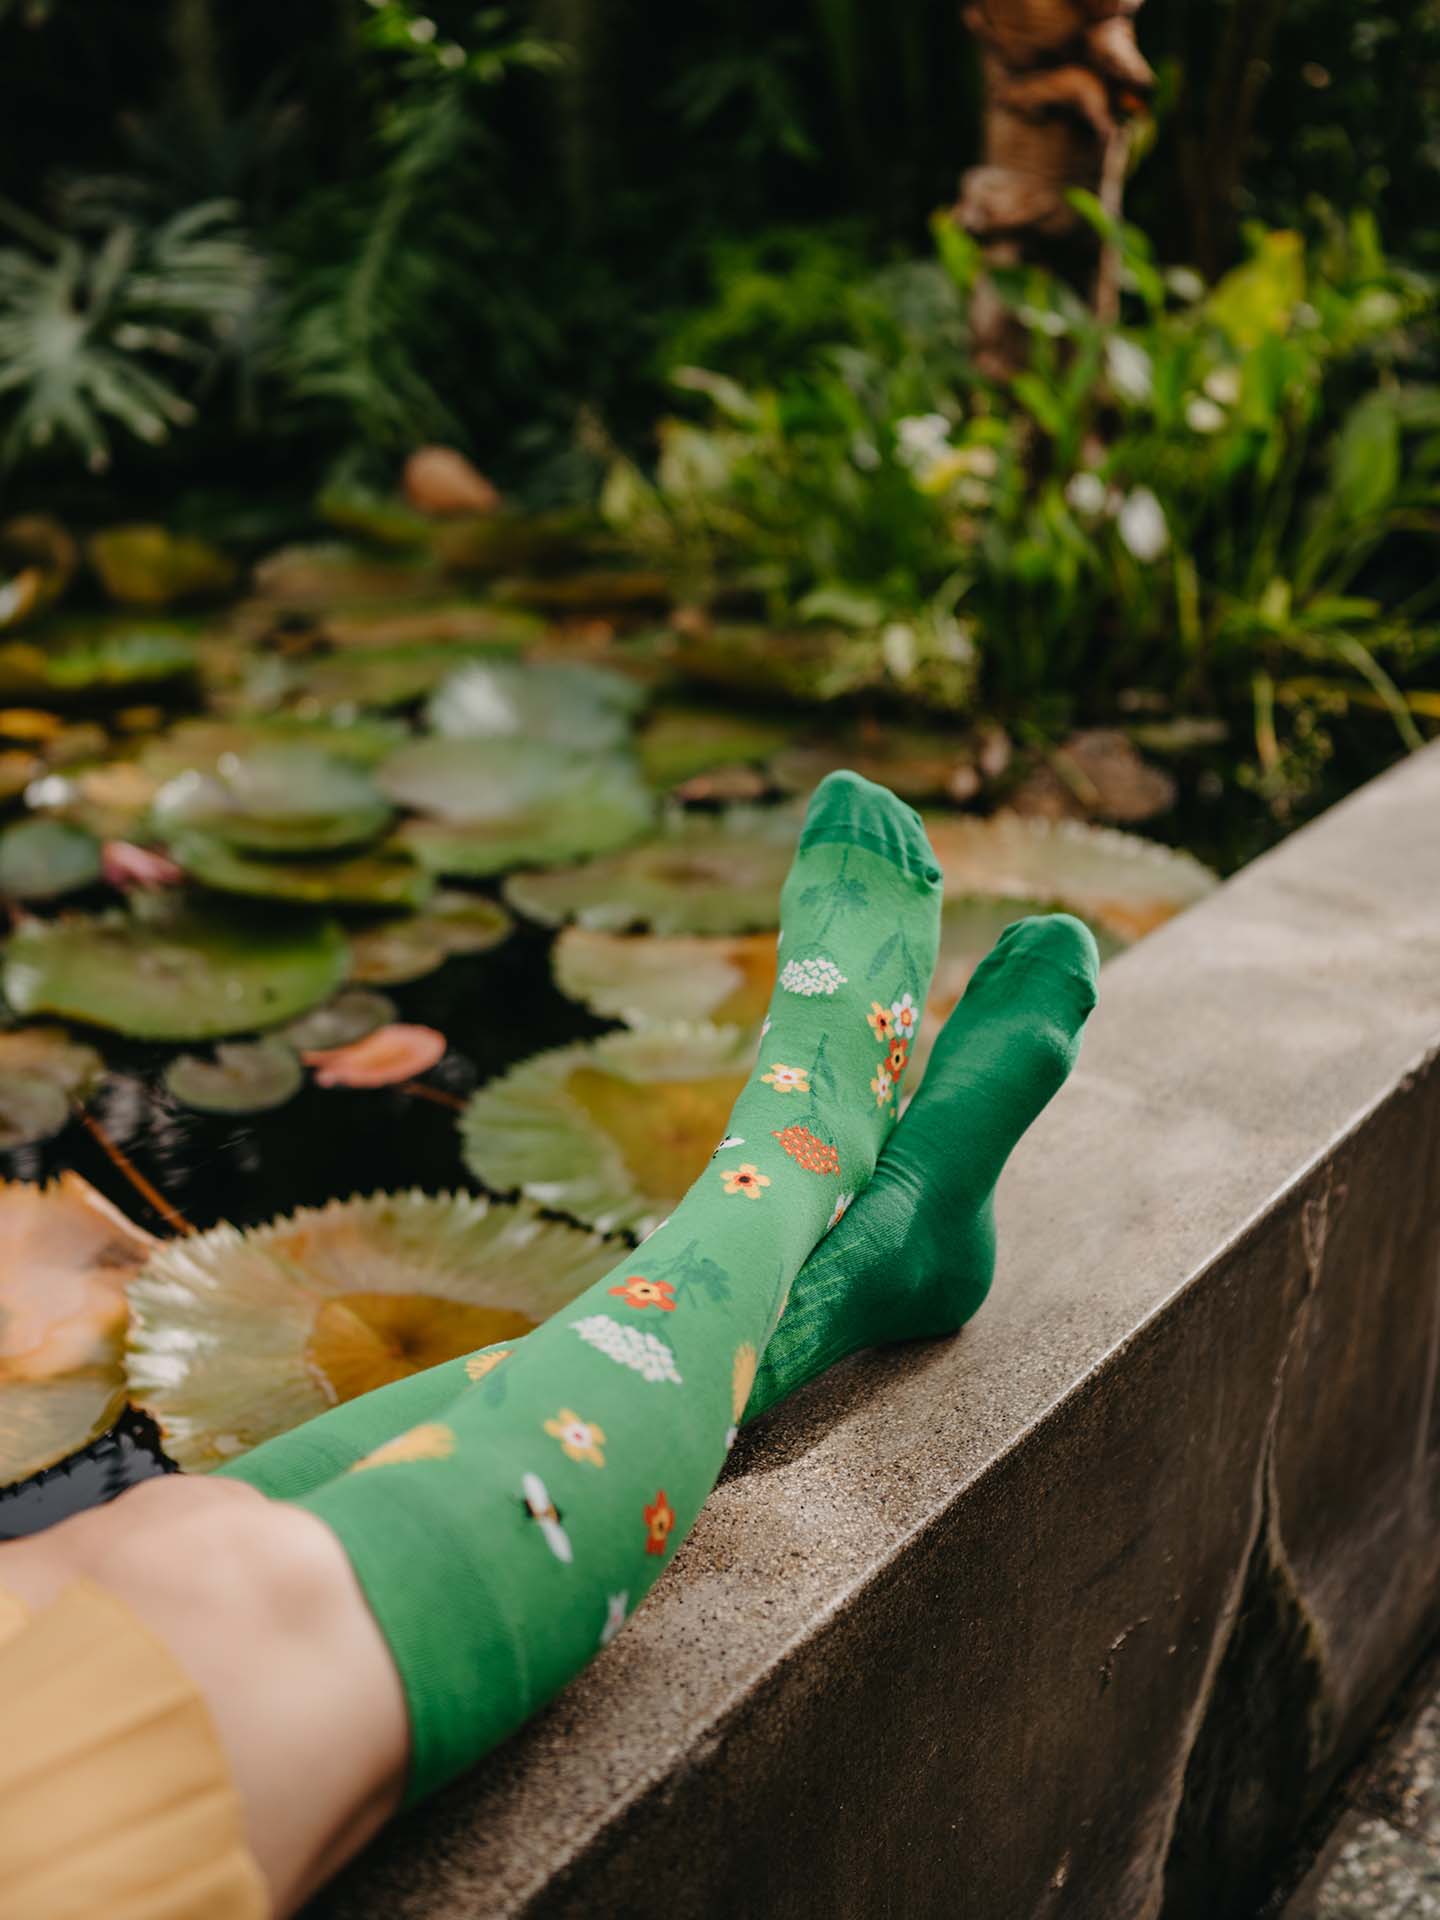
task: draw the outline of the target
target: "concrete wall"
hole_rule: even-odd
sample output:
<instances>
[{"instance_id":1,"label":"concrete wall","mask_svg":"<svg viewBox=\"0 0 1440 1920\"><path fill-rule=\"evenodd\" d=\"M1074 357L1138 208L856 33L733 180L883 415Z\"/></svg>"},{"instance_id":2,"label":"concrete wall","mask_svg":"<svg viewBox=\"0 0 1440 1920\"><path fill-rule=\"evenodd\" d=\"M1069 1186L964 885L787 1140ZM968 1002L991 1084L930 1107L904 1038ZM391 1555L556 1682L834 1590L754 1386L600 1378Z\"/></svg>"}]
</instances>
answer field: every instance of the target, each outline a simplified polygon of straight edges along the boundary
<instances>
[{"instance_id":1,"label":"concrete wall","mask_svg":"<svg viewBox=\"0 0 1440 1920\"><path fill-rule=\"evenodd\" d=\"M990 1303L958 1339L857 1359L813 1386L749 1435L691 1539L632 1627L547 1713L469 1779L389 1833L321 1905L329 1920L420 1920L500 1914L648 1920L937 1915L949 1920L1196 1920L1241 1914L1433 1630L1440 1587L1440 1412L1440 749L1431 749L1357 795L1109 968L1078 1075L1024 1145L1001 1187L1001 1267Z\"/></svg>"}]
</instances>

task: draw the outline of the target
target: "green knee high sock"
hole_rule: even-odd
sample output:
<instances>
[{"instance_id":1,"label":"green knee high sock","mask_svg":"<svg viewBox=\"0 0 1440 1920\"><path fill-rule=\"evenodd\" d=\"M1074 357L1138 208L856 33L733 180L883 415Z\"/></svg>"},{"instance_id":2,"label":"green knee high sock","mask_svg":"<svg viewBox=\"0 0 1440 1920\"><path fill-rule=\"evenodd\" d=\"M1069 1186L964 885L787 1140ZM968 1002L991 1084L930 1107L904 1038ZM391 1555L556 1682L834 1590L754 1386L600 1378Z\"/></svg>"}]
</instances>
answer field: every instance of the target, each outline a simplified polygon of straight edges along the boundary
<instances>
[{"instance_id":1,"label":"green knee high sock","mask_svg":"<svg viewBox=\"0 0 1440 1920\"><path fill-rule=\"evenodd\" d=\"M816 792L782 898L782 964L759 1061L710 1168L646 1245L498 1362L471 1361L472 1387L302 1500L341 1539L398 1667L411 1715L411 1798L438 1786L516 1728L605 1645L657 1578L711 1490L793 1280L847 1195L864 1189L893 1120L905 1049L888 1028L923 1000L935 958L940 879L917 815L854 775L835 775Z\"/></svg>"},{"instance_id":2,"label":"green knee high sock","mask_svg":"<svg viewBox=\"0 0 1440 1920\"><path fill-rule=\"evenodd\" d=\"M765 1350L741 1424L747 1424L842 1357L864 1346L952 1332L975 1312L988 1290L994 1266L993 1189L1014 1143L1062 1084L1075 1060L1085 1019L1095 1003L1097 953L1088 929L1067 915L1026 919L1007 930L975 975L937 1042L923 1084L887 1142L869 1185L810 1256L796 1280L785 1312ZM318 1487L402 1428L429 1418L466 1384L468 1363L482 1364L494 1350L427 1370L351 1401L265 1444L224 1470L279 1498L295 1498Z\"/></svg>"}]
</instances>

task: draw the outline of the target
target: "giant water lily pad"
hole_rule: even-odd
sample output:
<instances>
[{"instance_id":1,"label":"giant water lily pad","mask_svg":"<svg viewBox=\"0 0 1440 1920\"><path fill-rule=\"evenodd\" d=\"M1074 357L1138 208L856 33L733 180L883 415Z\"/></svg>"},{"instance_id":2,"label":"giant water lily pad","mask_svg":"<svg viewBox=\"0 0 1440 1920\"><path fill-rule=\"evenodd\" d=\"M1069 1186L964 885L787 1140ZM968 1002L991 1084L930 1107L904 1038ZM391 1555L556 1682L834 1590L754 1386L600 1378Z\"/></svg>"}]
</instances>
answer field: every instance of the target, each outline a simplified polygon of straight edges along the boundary
<instances>
[{"instance_id":1,"label":"giant water lily pad","mask_svg":"<svg viewBox=\"0 0 1440 1920\"><path fill-rule=\"evenodd\" d=\"M973 735L874 723L848 731L842 738L792 745L776 757L773 769L778 782L793 792L808 794L831 772L842 769L855 771L914 803L969 799L983 784L976 763L976 747Z\"/></svg>"},{"instance_id":2,"label":"giant water lily pad","mask_svg":"<svg viewBox=\"0 0 1440 1920\"><path fill-rule=\"evenodd\" d=\"M269 709L287 700L299 702L302 714L318 715L336 707L382 710L407 706L425 696L456 671L468 650L453 646L416 645L352 650L307 658L304 662L267 660L251 678L241 703L258 709Z\"/></svg>"},{"instance_id":3,"label":"giant water lily pad","mask_svg":"<svg viewBox=\"0 0 1440 1920\"><path fill-rule=\"evenodd\" d=\"M664 1219L711 1158L753 1063L753 1039L740 1029L680 1024L605 1035L598 1040L536 1055L473 1095L460 1123L467 1166L486 1184L499 1190L518 1189L537 1204L566 1213L605 1232L628 1230L643 1235Z\"/></svg>"},{"instance_id":4,"label":"giant water lily pad","mask_svg":"<svg viewBox=\"0 0 1440 1920\"><path fill-rule=\"evenodd\" d=\"M359 715L348 721L277 715L235 720L199 719L185 720L144 746L139 764L159 783L188 771L215 775L223 762L271 747L306 748L331 758L365 767L376 765L394 751L408 736L403 722Z\"/></svg>"},{"instance_id":5,"label":"giant water lily pad","mask_svg":"<svg viewBox=\"0 0 1440 1920\"><path fill-rule=\"evenodd\" d=\"M67 1171L51 1186L0 1182L0 1485L16 1482L81 1448L112 1424L124 1400L122 1357L126 1316L125 1285L157 1244L76 1174Z\"/></svg>"},{"instance_id":6,"label":"giant water lily pad","mask_svg":"<svg viewBox=\"0 0 1440 1920\"><path fill-rule=\"evenodd\" d=\"M643 926L662 934L731 934L777 927L780 889L794 854L802 815L790 808L733 809L723 815L671 814L658 837L639 846L554 873L515 873L506 884L506 896L521 912L552 926L572 920L587 928L612 932Z\"/></svg>"},{"instance_id":7,"label":"giant water lily pad","mask_svg":"<svg viewBox=\"0 0 1440 1920\"><path fill-rule=\"evenodd\" d=\"M0 1151L8 1152L59 1133L71 1117L72 1103L84 1100L103 1076L104 1062L94 1048L74 1040L63 1028L39 1025L0 1032Z\"/></svg>"},{"instance_id":8,"label":"giant water lily pad","mask_svg":"<svg viewBox=\"0 0 1440 1920\"><path fill-rule=\"evenodd\" d=\"M668 790L697 775L723 766L759 764L786 746L794 729L764 717L700 706L662 708L653 715L638 739L637 750L644 773L658 787Z\"/></svg>"},{"instance_id":9,"label":"giant water lily pad","mask_svg":"<svg viewBox=\"0 0 1440 1920\"><path fill-rule=\"evenodd\" d=\"M133 1393L160 1424L167 1451L187 1469L208 1469L346 1399L501 1340L519 1338L604 1274L615 1256L595 1237L520 1207L469 1195L426 1195L415 1192L330 1202L243 1233L228 1225L161 1247L131 1288L133 1323L127 1365Z\"/></svg>"},{"instance_id":10,"label":"giant water lily pad","mask_svg":"<svg viewBox=\"0 0 1440 1920\"><path fill-rule=\"evenodd\" d=\"M295 914L271 921L255 913L185 905L165 895L136 896L130 910L25 923L6 942L0 977L5 998L20 1014L54 1013L150 1040L202 1040L280 1024L329 996L345 980L349 947L334 921Z\"/></svg>"},{"instance_id":11,"label":"giant water lily pad","mask_svg":"<svg viewBox=\"0 0 1440 1920\"><path fill-rule=\"evenodd\" d=\"M610 670L581 663L554 662L526 664L491 662L469 665L449 679L432 698L427 709L427 722L437 734L465 740L526 740L576 752L600 752L623 744L645 692L636 682Z\"/></svg>"},{"instance_id":12,"label":"giant water lily pad","mask_svg":"<svg viewBox=\"0 0 1440 1920\"><path fill-rule=\"evenodd\" d=\"M134 630L101 635L92 641L69 645L46 654L42 685L55 694L82 694L95 691L127 691L137 687L188 677L196 672L197 652L193 642L179 634L161 630ZM7 678L0 667L0 686Z\"/></svg>"},{"instance_id":13,"label":"giant water lily pad","mask_svg":"<svg viewBox=\"0 0 1440 1920\"><path fill-rule=\"evenodd\" d=\"M183 772L160 788L151 808L155 828L163 837L192 829L218 838L241 850L277 854L319 853L356 846L375 838L390 821L390 809L365 772L351 763L306 747L273 746L221 757L213 773Z\"/></svg>"},{"instance_id":14,"label":"giant water lily pad","mask_svg":"<svg viewBox=\"0 0 1440 1920\"><path fill-rule=\"evenodd\" d=\"M101 845L97 838L82 826L55 819L33 819L17 823L0 833L0 893L19 900L47 900L95 883L101 876Z\"/></svg>"},{"instance_id":15,"label":"giant water lily pad","mask_svg":"<svg viewBox=\"0 0 1440 1920\"><path fill-rule=\"evenodd\" d=\"M425 909L415 914L387 920L351 932L352 978L356 981L382 985L407 983L437 970L450 956L483 952L507 939L514 921L501 905L484 897L444 889L433 896Z\"/></svg>"},{"instance_id":16,"label":"giant water lily pad","mask_svg":"<svg viewBox=\"0 0 1440 1920\"><path fill-rule=\"evenodd\" d=\"M1126 942L1140 937L1215 889L1218 878L1194 858L1132 834L1065 821L1051 822L1002 813L986 818L971 816L926 816L926 826L944 876L946 897L979 896L1032 901L1070 909Z\"/></svg>"},{"instance_id":17,"label":"giant water lily pad","mask_svg":"<svg viewBox=\"0 0 1440 1920\"><path fill-rule=\"evenodd\" d=\"M180 1055L166 1067L164 1078L167 1091L182 1104L199 1111L215 1113L250 1113L273 1110L289 1101L302 1087L304 1076L296 1051L281 1038L268 1037L252 1042L220 1043L211 1062L192 1055Z\"/></svg>"},{"instance_id":18,"label":"giant water lily pad","mask_svg":"<svg viewBox=\"0 0 1440 1920\"><path fill-rule=\"evenodd\" d=\"M325 637L339 647L397 648L409 645L453 645L515 652L536 642L544 632L544 622L516 608L503 608L487 602L446 601L419 607L328 607L316 616Z\"/></svg>"},{"instance_id":19,"label":"giant water lily pad","mask_svg":"<svg viewBox=\"0 0 1440 1920\"><path fill-rule=\"evenodd\" d=\"M563 992L603 1016L620 1019L635 1028L666 1022L705 1020L748 1027L758 1025L764 1015L776 978L776 945L773 933L730 936L678 936L616 935L572 925L561 932L553 951L554 978Z\"/></svg>"},{"instance_id":20,"label":"giant water lily pad","mask_svg":"<svg viewBox=\"0 0 1440 1920\"><path fill-rule=\"evenodd\" d=\"M175 859L190 877L221 892L320 906L420 907L435 886L434 876L403 851L383 845L349 857L266 859L243 853L211 833L185 832L173 835L168 843Z\"/></svg>"},{"instance_id":21,"label":"giant water lily pad","mask_svg":"<svg viewBox=\"0 0 1440 1920\"><path fill-rule=\"evenodd\" d=\"M219 597L233 588L238 572L235 562L220 549L196 537L174 533L162 525L141 523L110 527L92 536L88 544L88 557L110 599L137 606L162 606L186 599Z\"/></svg>"},{"instance_id":22,"label":"giant water lily pad","mask_svg":"<svg viewBox=\"0 0 1440 1920\"><path fill-rule=\"evenodd\" d=\"M379 783L388 796L430 817L402 825L396 837L427 869L456 877L481 877L521 863L558 862L624 845L644 832L652 817L653 801L631 761L619 756L570 756L524 742L429 738L401 750L380 768Z\"/></svg>"},{"instance_id":23,"label":"giant water lily pad","mask_svg":"<svg viewBox=\"0 0 1440 1920\"><path fill-rule=\"evenodd\" d=\"M437 577L426 558L383 555L338 541L294 546L277 549L256 564L253 577L256 593L286 607L305 607L343 601L407 599L436 592Z\"/></svg>"}]
</instances>

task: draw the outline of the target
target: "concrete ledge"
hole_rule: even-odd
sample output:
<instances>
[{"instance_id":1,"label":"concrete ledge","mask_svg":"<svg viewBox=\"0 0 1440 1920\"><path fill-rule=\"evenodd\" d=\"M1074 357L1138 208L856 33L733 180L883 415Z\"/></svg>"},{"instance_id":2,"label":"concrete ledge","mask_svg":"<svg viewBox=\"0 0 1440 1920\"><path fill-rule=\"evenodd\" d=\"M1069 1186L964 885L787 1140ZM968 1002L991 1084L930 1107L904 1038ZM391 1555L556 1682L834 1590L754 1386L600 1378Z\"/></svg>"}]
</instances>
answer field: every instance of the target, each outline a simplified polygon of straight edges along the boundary
<instances>
[{"instance_id":1,"label":"concrete ledge","mask_svg":"<svg viewBox=\"0 0 1440 1920\"><path fill-rule=\"evenodd\" d=\"M859 1359L820 1381L751 1434L670 1574L623 1637L546 1714L466 1781L387 1835L317 1908L330 1920L454 1920L477 1917L945 1916L945 1920L1152 1919L1240 1914L1393 1693L1431 1626L1440 1585L1440 1412L1440 749L1430 749L1349 800L1108 969L1077 1080L1026 1141L1001 1189L1001 1269L991 1301L959 1339Z\"/></svg>"}]
</instances>

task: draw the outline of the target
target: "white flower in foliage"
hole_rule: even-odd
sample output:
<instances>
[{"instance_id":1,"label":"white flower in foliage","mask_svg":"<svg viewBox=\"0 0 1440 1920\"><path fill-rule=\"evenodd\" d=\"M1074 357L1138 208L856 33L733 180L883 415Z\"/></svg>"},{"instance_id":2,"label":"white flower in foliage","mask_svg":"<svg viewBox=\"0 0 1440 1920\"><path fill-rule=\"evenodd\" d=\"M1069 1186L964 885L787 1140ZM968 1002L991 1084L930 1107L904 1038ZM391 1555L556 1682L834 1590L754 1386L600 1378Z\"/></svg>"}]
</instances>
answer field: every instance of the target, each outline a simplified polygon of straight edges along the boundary
<instances>
[{"instance_id":1,"label":"white flower in foliage","mask_svg":"<svg viewBox=\"0 0 1440 1920\"><path fill-rule=\"evenodd\" d=\"M1067 503L1075 513L1087 518L1098 518L1106 507L1107 489L1100 475L1092 471L1079 471L1070 478L1064 490Z\"/></svg>"},{"instance_id":2,"label":"white flower in foliage","mask_svg":"<svg viewBox=\"0 0 1440 1920\"><path fill-rule=\"evenodd\" d=\"M1138 344L1113 334L1106 343L1106 368L1111 386L1120 397L1138 404L1150 399L1153 385L1153 369L1149 354Z\"/></svg>"},{"instance_id":3,"label":"white flower in foliage","mask_svg":"<svg viewBox=\"0 0 1440 1920\"><path fill-rule=\"evenodd\" d=\"M1201 434L1211 434L1219 431L1224 427L1226 420L1224 409L1208 396L1197 394L1190 397L1185 406L1185 421L1192 431Z\"/></svg>"},{"instance_id":4,"label":"white flower in foliage","mask_svg":"<svg viewBox=\"0 0 1440 1920\"><path fill-rule=\"evenodd\" d=\"M1148 487L1136 487L1126 496L1119 510L1117 521L1120 538L1133 557L1144 564L1156 562L1169 547L1169 529L1159 500Z\"/></svg>"}]
</instances>

